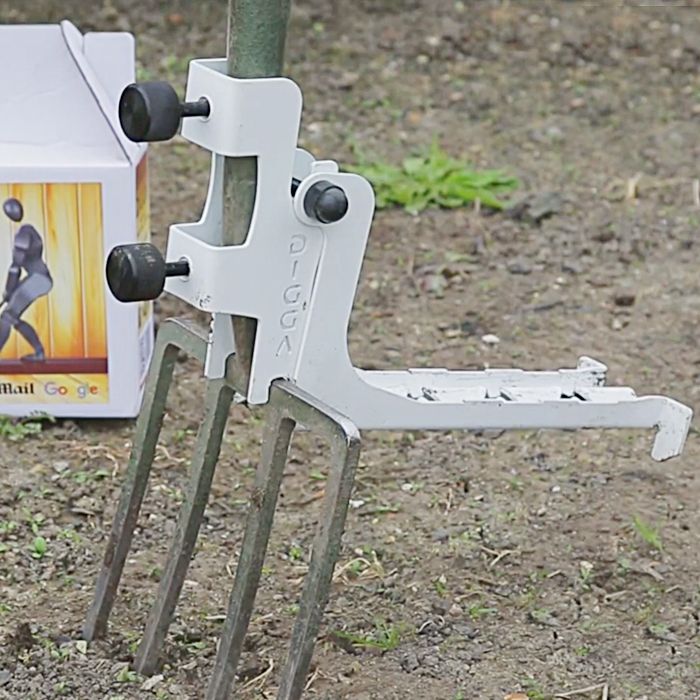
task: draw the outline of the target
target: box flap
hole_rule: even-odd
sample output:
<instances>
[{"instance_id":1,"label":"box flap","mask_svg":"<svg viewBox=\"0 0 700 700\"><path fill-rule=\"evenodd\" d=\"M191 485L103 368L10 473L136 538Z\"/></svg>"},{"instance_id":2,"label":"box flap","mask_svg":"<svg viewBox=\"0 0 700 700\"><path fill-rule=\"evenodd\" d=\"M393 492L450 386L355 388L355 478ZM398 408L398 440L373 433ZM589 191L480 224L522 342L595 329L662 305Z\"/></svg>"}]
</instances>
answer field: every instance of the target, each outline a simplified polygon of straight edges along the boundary
<instances>
[{"instance_id":1,"label":"box flap","mask_svg":"<svg viewBox=\"0 0 700 700\"><path fill-rule=\"evenodd\" d=\"M127 157L133 164L137 164L146 149L146 144L137 144L128 139L124 134L119 123L118 114L118 101L124 87L135 80L135 56L133 35L125 32L113 33L88 33L84 37L73 24L65 20L60 25L68 48L119 144Z\"/></svg>"},{"instance_id":2,"label":"box flap","mask_svg":"<svg viewBox=\"0 0 700 700\"><path fill-rule=\"evenodd\" d=\"M0 25L0 92L3 96L3 108L0 112L0 166L60 166L105 165L138 160L143 149L133 143L135 150L124 146L115 130L116 98L110 100L83 52L83 37L73 25ZM126 60L122 47L116 61Z\"/></svg>"}]
</instances>

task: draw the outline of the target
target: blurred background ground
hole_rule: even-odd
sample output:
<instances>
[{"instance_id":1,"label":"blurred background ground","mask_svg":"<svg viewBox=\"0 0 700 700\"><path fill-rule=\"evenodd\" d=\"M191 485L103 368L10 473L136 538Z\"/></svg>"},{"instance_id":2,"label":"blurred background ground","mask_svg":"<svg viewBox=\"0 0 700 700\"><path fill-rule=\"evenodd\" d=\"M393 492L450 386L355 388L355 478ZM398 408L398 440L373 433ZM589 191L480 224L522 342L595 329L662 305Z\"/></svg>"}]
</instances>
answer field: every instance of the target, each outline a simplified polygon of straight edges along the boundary
<instances>
[{"instance_id":1,"label":"blurred background ground","mask_svg":"<svg viewBox=\"0 0 700 700\"><path fill-rule=\"evenodd\" d=\"M356 364L369 367L442 366L456 368L515 365L527 368L571 367L582 353L609 364L611 383L628 383L643 393L667 393L693 406L698 400L698 204L692 194L700 147L700 14L672 3L470 2L414 0L301 1L293 4L285 72L300 83L306 100L301 142L318 156L353 164L359 149L391 164L436 138L449 154L514 173L523 182L517 196L548 195L550 214L539 222L460 209L411 215L394 209L377 213L351 327L351 351ZM537 700L595 685L599 689L571 697L600 699L604 683L615 700L678 700L695 697L700 682L698 440L693 430L684 457L661 465L649 460L650 434L613 431L575 434L367 434L337 577L314 661L307 697L494 699L518 692ZM260 414L233 410L207 517L168 643L163 674L149 683L127 671L173 529L200 411L199 368L188 362L179 364L150 489L107 639L84 649L77 640L113 514L132 436L132 423L62 422L10 447L0 472L0 698L199 698L205 687L232 579L260 438ZM325 470L323 445L296 439L238 685L241 698L273 697L311 541ZM171 79L182 87L189 58L224 54L225 2L0 0L2 22L73 20L82 30L129 30L136 34L140 77ZM208 169L207 155L179 139L151 150L153 231L161 245L169 223L196 219L204 199ZM159 317L189 312L170 297L158 306ZM37 532L48 541L43 557L31 549ZM498 344L483 344L485 334L497 335Z\"/></svg>"}]
</instances>

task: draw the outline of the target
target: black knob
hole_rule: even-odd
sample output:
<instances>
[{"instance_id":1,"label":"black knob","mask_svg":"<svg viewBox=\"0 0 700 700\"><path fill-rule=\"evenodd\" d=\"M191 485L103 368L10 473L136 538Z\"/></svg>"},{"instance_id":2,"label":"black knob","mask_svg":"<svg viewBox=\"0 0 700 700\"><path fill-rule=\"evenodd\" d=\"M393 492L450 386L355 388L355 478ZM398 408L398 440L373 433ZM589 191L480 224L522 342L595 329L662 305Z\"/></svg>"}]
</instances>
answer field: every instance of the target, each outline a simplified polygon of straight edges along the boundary
<instances>
[{"instance_id":1,"label":"black knob","mask_svg":"<svg viewBox=\"0 0 700 700\"><path fill-rule=\"evenodd\" d=\"M163 141L172 138L177 132L181 118L194 116L205 117L210 114L210 106L205 97L193 102L181 102L172 86L168 82L156 81L129 84L122 92L119 103L119 120L124 132L130 140L137 142Z\"/></svg>"},{"instance_id":2,"label":"black knob","mask_svg":"<svg viewBox=\"0 0 700 700\"><path fill-rule=\"evenodd\" d=\"M318 181L309 187L304 197L304 210L308 216L325 224L337 222L344 217L348 210L348 199L343 189L327 181Z\"/></svg>"},{"instance_id":3,"label":"black knob","mask_svg":"<svg viewBox=\"0 0 700 700\"><path fill-rule=\"evenodd\" d=\"M189 263L185 260L166 263L159 250L151 243L138 243L116 246L109 254L106 265L106 274L109 288L114 296L120 301L125 302L142 301L155 299L162 293L166 278L173 276L187 276L189 272Z\"/></svg>"}]
</instances>

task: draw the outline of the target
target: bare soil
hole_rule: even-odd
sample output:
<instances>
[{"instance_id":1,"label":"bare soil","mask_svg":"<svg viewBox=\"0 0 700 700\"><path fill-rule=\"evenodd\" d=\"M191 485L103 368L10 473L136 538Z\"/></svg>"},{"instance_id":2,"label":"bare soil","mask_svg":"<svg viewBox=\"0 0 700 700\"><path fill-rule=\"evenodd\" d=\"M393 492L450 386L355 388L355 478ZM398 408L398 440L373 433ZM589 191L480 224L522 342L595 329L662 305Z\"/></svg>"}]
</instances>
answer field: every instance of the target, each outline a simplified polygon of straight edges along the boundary
<instances>
[{"instance_id":1,"label":"bare soil","mask_svg":"<svg viewBox=\"0 0 700 700\"><path fill-rule=\"evenodd\" d=\"M700 209L692 194L700 147L700 11L677 3L459 2L420 0L303 1L295 4L290 25L287 72L306 93L302 143L319 156L354 162L354 145L391 163L435 138L453 155L463 155L481 167L505 167L523 181L519 196L559 193L554 213L538 223L463 209L410 215L396 209L377 213L351 327L351 351L357 365L389 368L411 366L552 368L574 365L578 354L599 358L610 366L610 380L696 404L700 390L698 235ZM690 700L700 694L700 531L697 433L692 431L684 457L659 465L649 458L651 435L620 430L581 433L431 434L367 434L341 558L309 682L308 698L499 700L519 691L536 700L592 686L599 688L571 697L619 700ZM188 360L179 364L150 489L107 639L82 648L80 631L116 503L132 435L132 422L61 422L35 438L2 445L0 493L0 698L183 699L203 697L231 584L260 442L261 415L238 406L232 413L206 519L168 642L163 675L150 682L127 673L171 537L201 410L200 369ZM325 446L303 436L295 442L237 689L241 698L274 697L322 494ZM10 22L72 20L83 29L127 29L136 33L141 76L170 78L182 87L187 58L224 53L225 2L0 0L0 18ZM194 220L202 207L208 172L206 154L178 140L152 148L152 203L155 240L161 244L169 222ZM159 317L191 313L170 297L159 303ZM44 557L31 556L35 530L49 542ZM482 343L485 333L499 336L495 346Z\"/></svg>"}]
</instances>

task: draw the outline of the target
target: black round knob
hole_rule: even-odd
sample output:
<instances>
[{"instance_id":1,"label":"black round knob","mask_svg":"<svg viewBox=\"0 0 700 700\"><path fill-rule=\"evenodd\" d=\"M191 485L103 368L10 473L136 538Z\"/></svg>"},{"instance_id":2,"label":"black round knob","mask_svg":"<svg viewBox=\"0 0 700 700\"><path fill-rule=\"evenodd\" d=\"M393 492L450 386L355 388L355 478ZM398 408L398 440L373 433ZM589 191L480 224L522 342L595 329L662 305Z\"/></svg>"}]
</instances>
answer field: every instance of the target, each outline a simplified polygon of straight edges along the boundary
<instances>
[{"instance_id":1,"label":"black round knob","mask_svg":"<svg viewBox=\"0 0 700 700\"><path fill-rule=\"evenodd\" d=\"M344 217L348 210L348 199L343 189L327 181L318 181L309 187L304 197L304 210L308 216L325 224L337 222Z\"/></svg>"},{"instance_id":2,"label":"black round knob","mask_svg":"<svg viewBox=\"0 0 700 700\"><path fill-rule=\"evenodd\" d=\"M177 132L181 118L193 116L209 116L210 106L205 97L195 102L181 102L174 89L168 82L159 81L129 84L122 92L119 103L119 120L124 132L130 140L137 142L163 141L172 138Z\"/></svg>"},{"instance_id":3,"label":"black round knob","mask_svg":"<svg viewBox=\"0 0 700 700\"><path fill-rule=\"evenodd\" d=\"M106 274L109 287L112 293L119 301L126 302L142 301L155 299L162 293L166 277L174 276L187 276L189 272L189 264L184 260L167 263L158 249L150 243L138 243L117 246L109 254L106 265Z\"/></svg>"}]
</instances>

